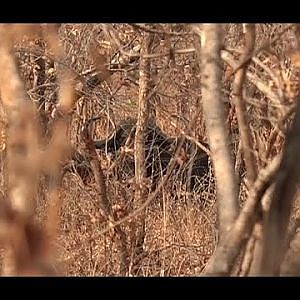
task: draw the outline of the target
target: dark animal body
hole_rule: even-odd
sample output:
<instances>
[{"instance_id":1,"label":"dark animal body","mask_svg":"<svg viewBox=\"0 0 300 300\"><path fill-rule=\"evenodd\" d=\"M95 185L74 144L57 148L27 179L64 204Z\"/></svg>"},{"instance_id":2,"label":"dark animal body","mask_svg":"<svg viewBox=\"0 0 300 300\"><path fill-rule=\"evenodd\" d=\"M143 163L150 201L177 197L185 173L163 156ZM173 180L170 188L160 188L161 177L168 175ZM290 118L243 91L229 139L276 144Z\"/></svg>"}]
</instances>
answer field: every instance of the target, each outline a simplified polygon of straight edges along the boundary
<instances>
[{"instance_id":1,"label":"dark animal body","mask_svg":"<svg viewBox=\"0 0 300 300\"><path fill-rule=\"evenodd\" d=\"M145 142L145 156L146 176L152 179L152 182L155 186L161 177L165 174L171 159L174 155L180 138L172 138L163 133L161 129L153 122L146 127ZM185 140L179 156L176 162L177 163L174 172L181 172L181 180L186 182L189 181L190 189L193 189L197 183L209 170L209 156L202 150L197 147L194 143ZM117 158L123 146L132 150L128 152L133 153L133 148L136 125L136 119L127 119L118 126L117 130L107 139L95 141L96 148L110 154L115 158ZM131 171L131 175L134 175L134 156L127 155L126 161L127 165ZM209 147L205 143L204 146Z\"/></svg>"}]
</instances>

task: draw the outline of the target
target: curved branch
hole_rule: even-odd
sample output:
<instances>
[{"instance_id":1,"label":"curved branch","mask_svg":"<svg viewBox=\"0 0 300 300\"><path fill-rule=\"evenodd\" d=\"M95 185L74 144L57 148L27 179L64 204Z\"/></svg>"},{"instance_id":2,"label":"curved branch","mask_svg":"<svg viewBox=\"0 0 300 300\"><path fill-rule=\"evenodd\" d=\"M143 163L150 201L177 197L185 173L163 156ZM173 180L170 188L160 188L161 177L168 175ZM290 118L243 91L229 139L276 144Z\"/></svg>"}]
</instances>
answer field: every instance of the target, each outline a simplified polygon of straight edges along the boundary
<instances>
[{"instance_id":1,"label":"curved branch","mask_svg":"<svg viewBox=\"0 0 300 300\"><path fill-rule=\"evenodd\" d=\"M253 143L250 131L248 117L246 111L246 104L243 98L243 86L245 82L246 76L247 64L246 64L241 68L237 71L233 83L233 101L235 105L236 113L239 126L239 131L241 139L241 143L244 156L244 160L247 173L247 178L250 184L253 183L257 175L257 168L255 156L253 150ZM240 59L241 62L250 55L251 57L254 50L255 42L255 24L245 24L244 28L245 30L245 42L246 40L244 51Z\"/></svg>"}]
</instances>

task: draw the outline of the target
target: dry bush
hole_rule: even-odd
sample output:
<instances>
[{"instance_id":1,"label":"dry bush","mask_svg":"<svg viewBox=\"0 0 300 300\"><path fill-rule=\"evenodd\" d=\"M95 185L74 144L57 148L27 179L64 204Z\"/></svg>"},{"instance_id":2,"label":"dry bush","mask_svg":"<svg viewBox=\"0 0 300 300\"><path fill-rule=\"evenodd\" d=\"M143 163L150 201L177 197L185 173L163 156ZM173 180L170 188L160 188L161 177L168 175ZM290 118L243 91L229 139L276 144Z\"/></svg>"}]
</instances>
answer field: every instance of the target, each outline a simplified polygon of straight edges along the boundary
<instances>
[{"instance_id":1,"label":"dry bush","mask_svg":"<svg viewBox=\"0 0 300 300\"><path fill-rule=\"evenodd\" d=\"M18 82L23 84L17 89L31 105L31 115L25 115L26 110L19 112L25 123L35 128L36 136L28 136L24 143L31 149L35 139L38 146L31 151L54 151L53 166L42 167L42 162L36 162L38 175L31 184L35 190L36 207L28 219L33 220L47 229L50 199L60 199L61 209L55 208L59 221L59 230L52 241L46 240L58 250L51 250L56 264L46 254L43 259L61 267L55 271L66 275L111 276L115 275L152 276L191 276L201 274L218 243L219 227L217 220L217 199L213 166L193 191L188 191L187 182L181 178L188 165L183 165L181 171L172 171L158 192L146 191L143 201L153 198L145 210L145 237L138 263L134 260L133 234L139 214L128 219L113 228L107 229L109 225L135 212L134 160L127 166L128 160L122 160L113 168L114 159L103 153L97 153L105 178L106 192L111 211L109 216L103 215L99 206L99 187L94 178L83 132L89 120L96 118L88 129L93 139L107 138L126 117L138 117L139 106L141 47L146 34L151 35L152 41L148 56L150 75L147 99L149 106L149 119L154 119L165 134L171 137L186 137L189 141L209 142L202 107L201 67L197 56L198 38L187 24L63 24L59 26L39 26L28 28L12 25L10 58L15 55ZM266 167L271 159L283 151L286 133L292 119L294 103L299 91L299 61L291 53L297 45L293 24L256 24L256 37L253 58L248 67L243 92L258 171ZM232 71L241 57L244 33L241 24L224 24L224 47L220 56L225 62L222 67L222 89L224 100L226 123L229 134L236 174L239 180L239 206L243 207L249 194L240 146L239 128L235 109L232 103ZM7 176L9 157L13 154L10 142L11 129L16 117L9 116L1 86L0 159L0 183L2 194L6 197L11 192ZM69 127L65 137L58 133L56 117L60 107L63 74L70 70L74 93L74 104L67 123L61 122ZM57 163L67 150L62 147L64 141L83 156L79 162L87 166L88 179L83 177L73 156L73 166L61 178L57 174L62 166ZM125 272L122 268L122 246L128 250ZM293 220L297 220L299 206L295 202L293 210ZM36 115L36 125L31 125L29 118ZM57 182L50 181L49 174L55 177ZM263 52L254 52L264 46ZM120 241L123 233L125 242ZM234 268L239 269L237 261Z\"/></svg>"}]
</instances>

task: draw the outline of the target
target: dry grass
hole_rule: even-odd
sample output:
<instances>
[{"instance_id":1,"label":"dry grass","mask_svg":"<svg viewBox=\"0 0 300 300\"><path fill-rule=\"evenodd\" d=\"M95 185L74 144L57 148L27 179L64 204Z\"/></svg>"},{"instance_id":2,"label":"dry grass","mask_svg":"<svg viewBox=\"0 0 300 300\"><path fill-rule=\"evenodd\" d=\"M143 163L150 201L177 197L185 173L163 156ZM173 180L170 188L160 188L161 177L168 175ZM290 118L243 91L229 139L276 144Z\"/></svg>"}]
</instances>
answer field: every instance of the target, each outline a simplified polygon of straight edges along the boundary
<instances>
[{"instance_id":1,"label":"dry grass","mask_svg":"<svg viewBox=\"0 0 300 300\"><path fill-rule=\"evenodd\" d=\"M193 203L187 204L185 197L171 196L166 191L159 197L162 202L156 201L147 209L146 228L146 235L144 247L145 253L138 274L142 276L192 276L200 273L215 247L216 239L216 210L215 203L205 203L205 199L198 199L192 195ZM118 263L119 255L117 251L117 243L113 234L108 233L103 236L99 232L103 225L97 204L94 199L96 198L96 187L81 188L78 179L69 175L64 181L64 190L62 196L64 203L61 215L62 223L62 230L60 238L60 245L65 251L60 260L67 265L65 274L91 276L95 275L110 276L119 274ZM116 182L113 191L108 191L114 195L113 206L129 207L132 200L132 192L123 190ZM124 230L129 231L131 222L123 224ZM199 205L200 200L204 202L203 206ZM119 187L120 194L116 193ZM126 191L128 195L124 197Z\"/></svg>"}]
</instances>

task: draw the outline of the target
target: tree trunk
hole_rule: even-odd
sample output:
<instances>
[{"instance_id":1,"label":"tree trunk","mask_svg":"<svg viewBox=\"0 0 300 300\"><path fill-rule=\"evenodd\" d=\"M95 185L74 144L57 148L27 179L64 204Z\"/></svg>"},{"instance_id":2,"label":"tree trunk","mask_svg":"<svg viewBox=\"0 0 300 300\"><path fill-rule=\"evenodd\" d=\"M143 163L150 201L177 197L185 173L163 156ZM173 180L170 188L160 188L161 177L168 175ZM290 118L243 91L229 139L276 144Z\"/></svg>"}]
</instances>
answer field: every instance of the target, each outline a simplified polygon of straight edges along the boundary
<instances>
[{"instance_id":1,"label":"tree trunk","mask_svg":"<svg viewBox=\"0 0 300 300\"><path fill-rule=\"evenodd\" d=\"M202 33L198 24L194 27L201 40L201 64L202 102L205 118L208 138L211 150L211 155L216 179L217 189L218 213L220 236L220 242L224 235L231 227L238 213L238 195L236 186L236 182L233 164L230 152L230 146L228 142L228 134L225 125L225 109L223 101L221 75L221 62L220 53L222 45L222 26L215 24L204 24Z\"/></svg>"},{"instance_id":2,"label":"tree trunk","mask_svg":"<svg viewBox=\"0 0 300 300\"><path fill-rule=\"evenodd\" d=\"M140 69L139 74L140 75L139 82L138 114L137 124L136 128L134 148L135 152L135 172L136 184L134 206L135 209L142 205L146 198L146 193L145 178L146 174L145 163L145 146L144 141L149 115L149 99L148 99L150 88L150 63L149 59L143 57L150 52L152 38L152 34L146 32L141 47ZM133 267L136 268L139 261L139 258L143 252L143 248L145 235L145 220L146 214L145 209L136 219L134 231L132 235L134 240L132 241L133 251Z\"/></svg>"}]
</instances>

